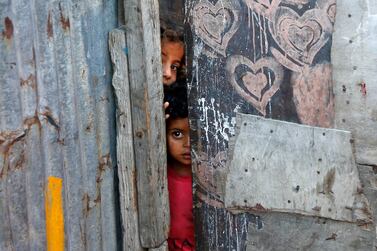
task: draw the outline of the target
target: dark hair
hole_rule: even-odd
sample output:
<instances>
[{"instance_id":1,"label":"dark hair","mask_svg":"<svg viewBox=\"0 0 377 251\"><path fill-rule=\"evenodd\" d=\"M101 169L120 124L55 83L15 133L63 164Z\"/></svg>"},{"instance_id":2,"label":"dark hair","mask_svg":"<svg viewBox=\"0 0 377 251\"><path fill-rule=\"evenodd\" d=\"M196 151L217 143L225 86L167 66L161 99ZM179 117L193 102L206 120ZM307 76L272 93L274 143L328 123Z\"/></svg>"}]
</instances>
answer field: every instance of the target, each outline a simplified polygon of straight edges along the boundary
<instances>
[{"instance_id":1,"label":"dark hair","mask_svg":"<svg viewBox=\"0 0 377 251\"><path fill-rule=\"evenodd\" d=\"M184 39L183 34L180 33L172 29L166 28L168 29L165 29L161 27L160 29L161 35L161 41L165 40L169 42L177 42L182 43L183 46L185 44L183 43Z\"/></svg>"},{"instance_id":2,"label":"dark hair","mask_svg":"<svg viewBox=\"0 0 377 251\"><path fill-rule=\"evenodd\" d=\"M164 86L164 102L169 102L169 105L165 112L169 115L169 119L182 118L187 118L188 116L187 88L186 83L186 82L182 81L178 81L180 82L176 82L169 86Z\"/></svg>"},{"instance_id":3,"label":"dark hair","mask_svg":"<svg viewBox=\"0 0 377 251\"><path fill-rule=\"evenodd\" d=\"M165 29L161 27L160 29L161 35L161 44L165 41L167 42L180 43L185 49L184 38L183 34L176 31L172 29L168 28ZM186 79L186 75L187 75L186 71L185 62L185 56L183 56L183 57L180 68L178 69L177 76L177 80L181 80Z\"/></svg>"}]
</instances>

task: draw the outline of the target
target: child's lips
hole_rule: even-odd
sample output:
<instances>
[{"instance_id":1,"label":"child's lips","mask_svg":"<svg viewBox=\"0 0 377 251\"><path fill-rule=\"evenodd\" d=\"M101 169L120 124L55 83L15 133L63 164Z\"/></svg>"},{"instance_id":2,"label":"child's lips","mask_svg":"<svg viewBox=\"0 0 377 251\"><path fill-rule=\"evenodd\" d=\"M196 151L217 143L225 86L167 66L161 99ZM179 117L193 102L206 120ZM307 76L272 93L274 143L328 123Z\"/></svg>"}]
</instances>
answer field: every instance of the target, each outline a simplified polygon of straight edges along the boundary
<instances>
[{"instance_id":1,"label":"child's lips","mask_svg":"<svg viewBox=\"0 0 377 251\"><path fill-rule=\"evenodd\" d=\"M184 153L183 156L185 159L191 159L191 153Z\"/></svg>"}]
</instances>

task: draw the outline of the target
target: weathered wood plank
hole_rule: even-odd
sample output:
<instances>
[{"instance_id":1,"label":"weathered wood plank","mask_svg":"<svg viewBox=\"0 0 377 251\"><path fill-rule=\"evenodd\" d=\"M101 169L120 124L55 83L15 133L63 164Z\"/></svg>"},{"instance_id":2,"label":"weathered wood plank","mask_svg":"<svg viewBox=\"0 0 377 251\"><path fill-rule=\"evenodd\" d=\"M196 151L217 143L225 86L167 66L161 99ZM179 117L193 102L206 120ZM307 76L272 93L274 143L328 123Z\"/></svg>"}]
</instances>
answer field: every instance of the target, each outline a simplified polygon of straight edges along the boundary
<instances>
[{"instance_id":1,"label":"weathered wood plank","mask_svg":"<svg viewBox=\"0 0 377 251\"><path fill-rule=\"evenodd\" d=\"M225 201L225 206L231 209L240 210L245 209L258 212L266 212L270 211L295 213L312 216L319 216L336 220L361 223L372 223L372 214L368 200L362 192L358 171L352 151L351 138L351 133L346 131L306 126L292 123L262 118L254 115L237 114L237 131L234 148L233 156L230 162L226 186Z\"/></svg>"},{"instance_id":2,"label":"weathered wood plank","mask_svg":"<svg viewBox=\"0 0 377 251\"><path fill-rule=\"evenodd\" d=\"M160 35L158 0L124 0L126 30L126 43L128 55L128 67L130 86L132 120L135 151L135 162L137 173L137 181L140 237L143 248L157 248L167 239L169 226L169 208L166 167L166 143L164 113L162 105L163 95L161 64Z\"/></svg>"},{"instance_id":3,"label":"weathered wood plank","mask_svg":"<svg viewBox=\"0 0 377 251\"><path fill-rule=\"evenodd\" d=\"M124 50L126 48L125 31L121 29L117 29L110 32L109 43L114 72L112 82L115 92L117 103L117 160L119 181L120 199L122 222L123 251L130 250L140 251L144 250L141 246L139 236L138 215L137 200L136 173L134 155L134 151L131 114L131 109L129 85L127 56Z\"/></svg>"},{"instance_id":4,"label":"weathered wood plank","mask_svg":"<svg viewBox=\"0 0 377 251\"><path fill-rule=\"evenodd\" d=\"M335 99L335 127L351 131L355 137L356 161L360 164L373 165L377 165L377 108L377 73L376 69L377 55L377 44L373 42L377 40L377 30L376 14L377 9L376 1L368 1L364 0L360 2L350 1L338 1L337 12L333 42L332 58Z\"/></svg>"},{"instance_id":5,"label":"weathered wood plank","mask_svg":"<svg viewBox=\"0 0 377 251\"><path fill-rule=\"evenodd\" d=\"M149 251L168 251L168 245L167 241L163 243L160 247L156 248L149 249Z\"/></svg>"}]
</instances>

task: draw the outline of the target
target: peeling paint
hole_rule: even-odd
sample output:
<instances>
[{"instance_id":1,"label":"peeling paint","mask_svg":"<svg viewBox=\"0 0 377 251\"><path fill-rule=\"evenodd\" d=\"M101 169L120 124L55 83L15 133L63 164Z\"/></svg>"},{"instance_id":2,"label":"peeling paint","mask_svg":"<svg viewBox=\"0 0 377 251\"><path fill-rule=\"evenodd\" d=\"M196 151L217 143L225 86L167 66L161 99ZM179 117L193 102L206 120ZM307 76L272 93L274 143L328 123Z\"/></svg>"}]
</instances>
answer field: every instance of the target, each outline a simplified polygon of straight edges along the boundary
<instances>
[{"instance_id":1,"label":"peeling paint","mask_svg":"<svg viewBox=\"0 0 377 251\"><path fill-rule=\"evenodd\" d=\"M366 84L364 81L359 84L360 88L360 91L364 97L367 95L367 91Z\"/></svg>"}]
</instances>

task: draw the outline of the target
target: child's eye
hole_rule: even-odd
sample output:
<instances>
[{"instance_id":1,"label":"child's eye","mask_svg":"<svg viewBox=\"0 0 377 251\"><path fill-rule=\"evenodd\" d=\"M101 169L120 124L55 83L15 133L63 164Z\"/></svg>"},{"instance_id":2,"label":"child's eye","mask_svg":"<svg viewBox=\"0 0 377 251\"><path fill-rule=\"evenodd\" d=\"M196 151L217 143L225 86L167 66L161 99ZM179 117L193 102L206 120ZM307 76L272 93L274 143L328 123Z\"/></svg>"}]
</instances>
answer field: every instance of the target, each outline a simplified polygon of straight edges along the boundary
<instances>
[{"instance_id":1,"label":"child's eye","mask_svg":"<svg viewBox=\"0 0 377 251\"><path fill-rule=\"evenodd\" d=\"M183 133L179 131L173 131L172 133L173 137L178 139L183 137Z\"/></svg>"},{"instance_id":2,"label":"child's eye","mask_svg":"<svg viewBox=\"0 0 377 251\"><path fill-rule=\"evenodd\" d=\"M180 65L171 65L171 70L176 71L178 70L179 66Z\"/></svg>"}]
</instances>

